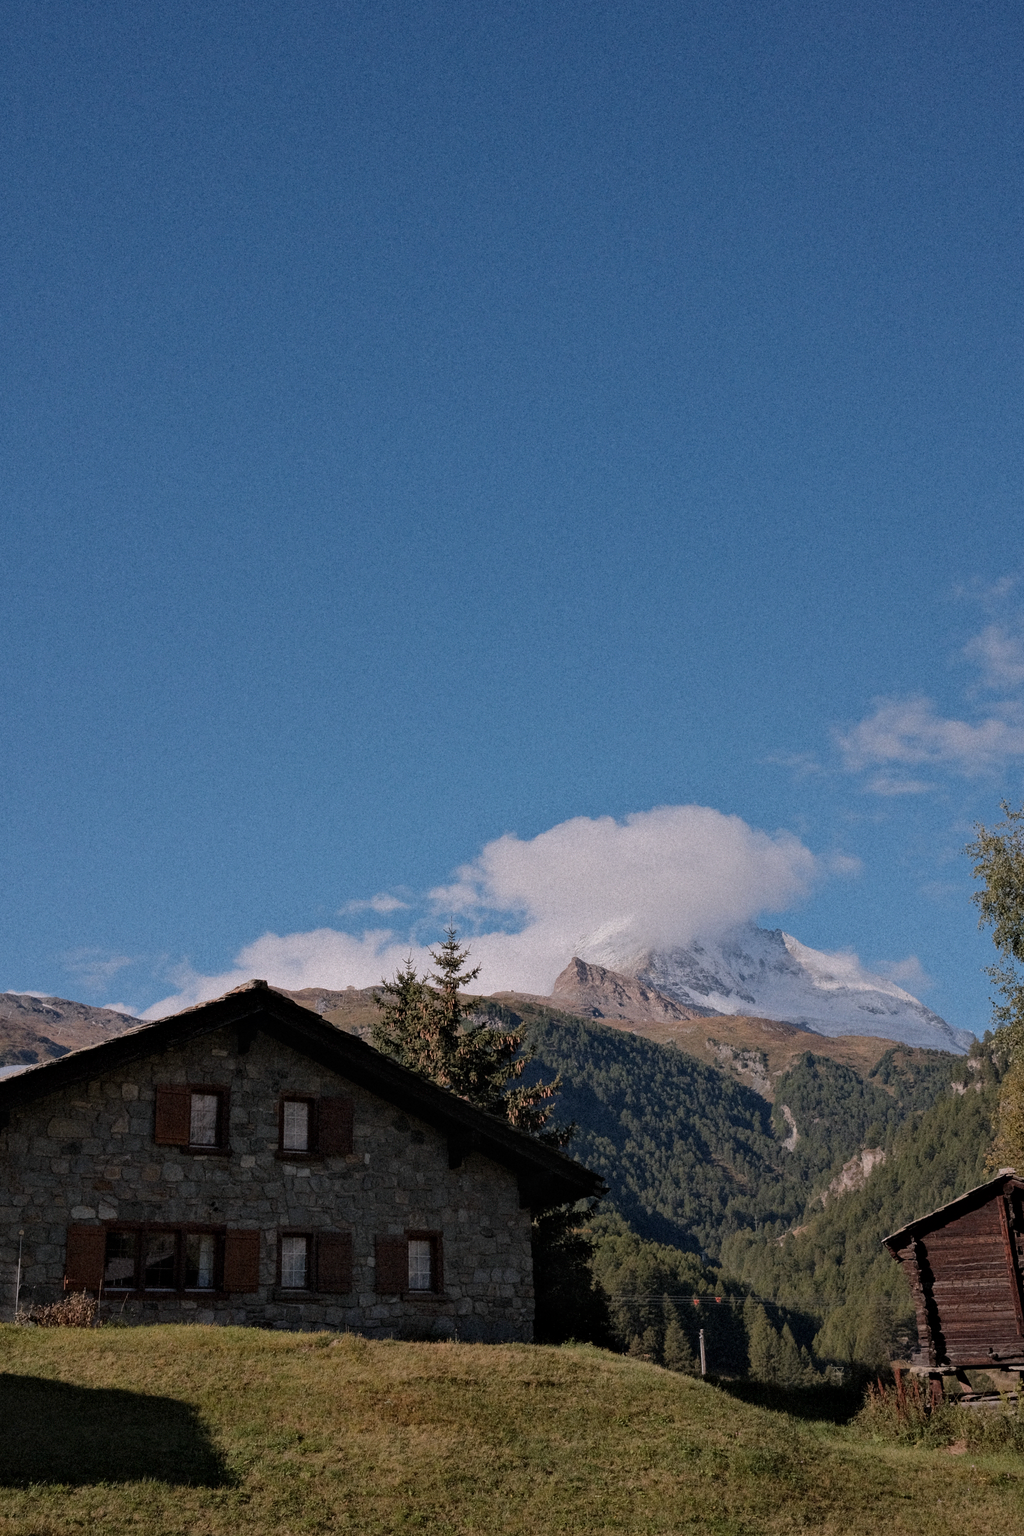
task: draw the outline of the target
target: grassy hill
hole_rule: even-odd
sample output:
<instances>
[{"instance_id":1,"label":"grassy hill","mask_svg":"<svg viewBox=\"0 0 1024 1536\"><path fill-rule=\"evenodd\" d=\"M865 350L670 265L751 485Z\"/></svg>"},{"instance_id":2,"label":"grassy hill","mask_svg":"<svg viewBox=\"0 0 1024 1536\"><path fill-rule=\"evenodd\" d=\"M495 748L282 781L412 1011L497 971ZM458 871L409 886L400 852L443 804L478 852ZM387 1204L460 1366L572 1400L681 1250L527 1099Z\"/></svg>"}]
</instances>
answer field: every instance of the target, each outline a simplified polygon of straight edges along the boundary
<instances>
[{"instance_id":1,"label":"grassy hill","mask_svg":"<svg viewBox=\"0 0 1024 1536\"><path fill-rule=\"evenodd\" d=\"M287 1536L324 1531L383 1536L421 1530L457 1536L546 1536L550 1533L759 1536L813 1529L820 1536L872 1536L876 1534L1001 1536L1021 1524L1021 1461L1011 1452L950 1457L940 1450L879 1443L862 1427L802 1419L739 1401L720 1388L592 1349L372 1343L353 1337L181 1327L88 1331L0 1328L0 1519L5 1536L129 1536L197 1536Z\"/></svg>"}]
</instances>

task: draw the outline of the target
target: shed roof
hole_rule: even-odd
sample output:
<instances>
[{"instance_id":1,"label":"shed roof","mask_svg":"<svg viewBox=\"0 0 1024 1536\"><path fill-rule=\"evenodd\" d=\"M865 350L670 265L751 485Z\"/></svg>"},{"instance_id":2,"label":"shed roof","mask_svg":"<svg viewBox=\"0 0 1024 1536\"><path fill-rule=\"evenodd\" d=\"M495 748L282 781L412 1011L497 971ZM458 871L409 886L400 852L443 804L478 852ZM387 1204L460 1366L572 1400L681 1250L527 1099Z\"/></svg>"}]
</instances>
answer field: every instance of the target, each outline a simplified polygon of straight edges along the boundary
<instances>
[{"instance_id":1,"label":"shed roof","mask_svg":"<svg viewBox=\"0 0 1024 1536\"><path fill-rule=\"evenodd\" d=\"M134 1026L109 1039L26 1069L0 1082L0 1125L7 1120L9 1112L58 1090L91 1080L107 1072L234 1024L252 1034L265 1033L430 1124L454 1140L462 1153L477 1151L508 1167L519 1179L525 1203L538 1207L600 1195L605 1187L600 1177L563 1153L470 1104L405 1067L256 979L218 998L157 1021Z\"/></svg>"},{"instance_id":2,"label":"shed roof","mask_svg":"<svg viewBox=\"0 0 1024 1536\"><path fill-rule=\"evenodd\" d=\"M993 1195L1009 1193L1010 1188L1024 1190L1024 1181L1018 1178L1013 1168L1003 1168L993 1178L927 1214L917 1218L883 1239L883 1244L895 1255L909 1240L937 1227L945 1225L959 1215L986 1203Z\"/></svg>"}]
</instances>

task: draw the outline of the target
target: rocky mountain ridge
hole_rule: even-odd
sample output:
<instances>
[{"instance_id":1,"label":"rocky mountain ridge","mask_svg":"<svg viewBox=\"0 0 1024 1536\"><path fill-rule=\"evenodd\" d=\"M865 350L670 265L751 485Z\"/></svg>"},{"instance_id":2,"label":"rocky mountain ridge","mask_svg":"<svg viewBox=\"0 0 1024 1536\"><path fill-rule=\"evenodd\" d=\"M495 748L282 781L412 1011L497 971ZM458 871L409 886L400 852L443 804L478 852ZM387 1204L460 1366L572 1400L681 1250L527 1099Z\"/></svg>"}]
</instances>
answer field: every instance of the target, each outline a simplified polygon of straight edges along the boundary
<instances>
[{"instance_id":1,"label":"rocky mountain ridge","mask_svg":"<svg viewBox=\"0 0 1024 1536\"><path fill-rule=\"evenodd\" d=\"M634 980L681 1005L727 1015L755 1016L783 1021L825 1036L850 1035L882 1037L909 1045L964 1054L975 1037L952 1026L893 981L865 971L852 955L828 954L812 949L781 930L766 930L749 923L720 938L667 949L632 950L611 939L583 947L581 960Z\"/></svg>"}]
</instances>

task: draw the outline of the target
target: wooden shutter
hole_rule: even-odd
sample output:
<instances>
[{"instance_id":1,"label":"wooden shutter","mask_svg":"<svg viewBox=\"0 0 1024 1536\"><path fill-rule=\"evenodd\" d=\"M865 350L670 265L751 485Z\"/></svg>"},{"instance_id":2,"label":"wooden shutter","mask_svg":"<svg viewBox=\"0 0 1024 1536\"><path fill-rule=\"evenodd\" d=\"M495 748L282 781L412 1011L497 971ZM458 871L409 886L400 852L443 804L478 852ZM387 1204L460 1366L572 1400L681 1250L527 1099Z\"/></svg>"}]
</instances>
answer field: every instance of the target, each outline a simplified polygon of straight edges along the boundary
<instances>
[{"instance_id":1,"label":"wooden shutter","mask_svg":"<svg viewBox=\"0 0 1024 1536\"><path fill-rule=\"evenodd\" d=\"M73 1226L68 1229L67 1238L64 1289L69 1292L91 1291L98 1292L101 1285L105 1262L106 1242L106 1228L99 1226Z\"/></svg>"},{"instance_id":2,"label":"wooden shutter","mask_svg":"<svg viewBox=\"0 0 1024 1536\"><path fill-rule=\"evenodd\" d=\"M408 1288L408 1239L403 1237L377 1237L375 1243L376 1266L375 1271L375 1291L381 1294L392 1294L405 1292Z\"/></svg>"},{"instance_id":3,"label":"wooden shutter","mask_svg":"<svg viewBox=\"0 0 1024 1536\"><path fill-rule=\"evenodd\" d=\"M156 1102L154 1140L157 1145L187 1146L190 1138L191 1092L187 1086L171 1085L157 1085L156 1090Z\"/></svg>"},{"instance_id":4,"label":"wooden shutter","mask_svg":"<svg viewBox=\"0 0 1024 1536\"><path fill-rule=\"evenodd\" d=\"M252 1293L259 1289L260 1232L256 1230L229 1230L225 1235L223 1289L228 1292Z\"/></svg>"},{"instance_id":5,"label":"wooden shutter","mask_svg":"<svg viewBox=\"0 0 1024 1536\"><path fill-rule=\"evenodd\" d=\"M353 1129L354 1107L352 1099L340 1097L321 1098L318 1105L317 1150L324 1155L347 1155L353 1152Z\"/></svg>"},{"instance_id":6,"label":"wooden shutter","mask_svg":"<svg viewBox=\"0 0 1024 1536\"><path fill-rule=\"evenodd\" d=\"M316 1260L316 1289L320 1292L340 1294L348 1294L352 1291L353 1244L352 1233L323 1233L318 1236Z\"/></svg>"}]
</instances>

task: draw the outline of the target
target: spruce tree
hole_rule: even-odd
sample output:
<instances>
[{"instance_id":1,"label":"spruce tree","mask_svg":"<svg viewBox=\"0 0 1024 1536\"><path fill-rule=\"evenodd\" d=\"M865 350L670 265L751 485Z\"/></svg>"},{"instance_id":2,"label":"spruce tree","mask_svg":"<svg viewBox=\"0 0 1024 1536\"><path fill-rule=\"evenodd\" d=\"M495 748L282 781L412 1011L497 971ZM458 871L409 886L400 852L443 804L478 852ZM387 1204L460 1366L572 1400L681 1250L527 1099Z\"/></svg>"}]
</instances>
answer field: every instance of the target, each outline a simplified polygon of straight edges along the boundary
<instances>
[{"instance_id":1,"label":"spruce tree","mask_svg":"<svg viewBox=\"0 0 1024 1536\"><path fill-rule=\"evenodd\" d=\"M663 1333L662 1362L667 1369L692 1374L695 1367L695 1356L689 1341L680 1323L677 1308L666 1294L663 1299L664 1329Z\"/></svg>"},{"instance_id":2,"label":"spruce tree","mask_svg":"<svg viewBox=\"0 0 1024 1536\"><path fill-rule=\"evenodd\" d=\"M480 973L480 968L466 969L469 952L460 945L455 928L448 927L444 942L429 954L436 969L423 978L417 977L411 956L392 981L384 980L376 998L379 1014L372 1031L373 1044L394 1059L475 1105L556 1146L566 1146L575 1127L550 1127L551 1099L560 1087L560 1078L548 1083L522 1084L519 1080L533 1055L520 1032L493 1028L467 1007L464 992Z\"/></svg>"}]
</instances>

